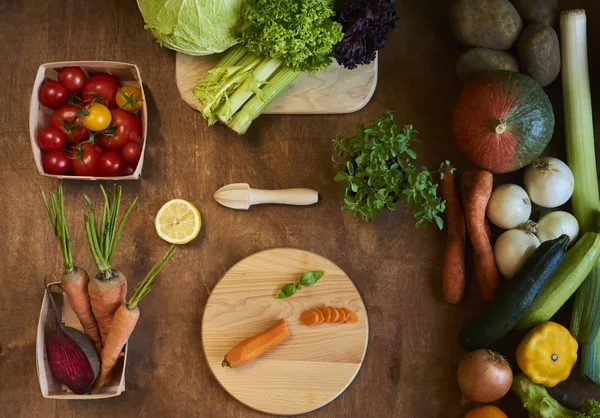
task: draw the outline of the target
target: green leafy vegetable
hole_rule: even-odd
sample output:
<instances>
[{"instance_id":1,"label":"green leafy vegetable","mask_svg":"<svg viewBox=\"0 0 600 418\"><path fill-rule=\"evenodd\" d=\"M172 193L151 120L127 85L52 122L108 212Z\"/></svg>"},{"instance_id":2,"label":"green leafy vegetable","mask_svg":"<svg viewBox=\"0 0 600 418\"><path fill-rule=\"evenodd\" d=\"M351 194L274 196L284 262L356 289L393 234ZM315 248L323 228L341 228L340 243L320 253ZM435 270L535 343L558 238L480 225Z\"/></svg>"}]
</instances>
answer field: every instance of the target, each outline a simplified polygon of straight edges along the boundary
<instances>
[{"instance_id":1,"label":"green leafy vegetable","mask_svg":"<svg viewBox=\"0 0 600 418\"><path fill-rule=\"evenodd\" d=\"M290 297L298 291L301 287L305 287L314 285L324 274L323 269L318 271L311 271L303 273L300 279L297 283L286 284L279 290L275 296L276 299L282 299Z\"/></svg>"},{"instance_id":2,"label":"green leafy vegetable","mask_svg":"<svg viewBox=\"0 0 600 418\"><path fill-rule=\"evenodd\" d=\"M303 72L315 72L327 68L332 61L334 47L343 37L341 26L330 18L335 14L329 2L321 0L247 0L241 8L241 25L235 32L241 43L227 52L218 64L209 71L207 75L198 80L194 93L200 102L198 109L210 125L220 121L239 134L245 133L251 124L278 95L282 92Z\"/></svg>"},{"instance_id":3,"label":"green leafy vegetable","mask_svg":"<svg viewBox=\"0 0 600 418\"><path fill-rule=\"evenodd\" d=\"M242 23L236 33L239 40L247 49L261 57L272 57L280 59L284 64L295 71L316 72L327 68L331 63L335 45L343 38L342 25L335 22L331 19L335 14L330 2L322 0L246 0L241 8Z\"/></svg>"},{"instance_id":4,"label":"green leafy vegetable","mask_svg":"<svg viewBox=\"0 0 600 418\"><path fill-rule=\"evenodd\" d=\"M240 11L242 0L221 0L217 1L209 0L136 0L145 21L145 28L149 30L162 46L191 55L205 55L222 52L238 42L233 34L240 21Z\"/></svg>"},{"instance_id":5,"label":"green leafy vegetable","mask_svg":"<svg viewBox=\"0 0 600 418\"><path fill-rule=\"evenodd\" d=\"M332 143L336 154L344 168L333 180L344 183L344 210L354 213L358 218L371 222L374 216L381 214L384 209L395 210L398 201L404 203L417 219L416 227L425 227L428 223L435 222L439 229L443 229L443 220L439 215L445 211L445 203L437 194L438 184L434 183L433 176L437 174L441 177L449 162L445 161L437 171L430 171L424 166L419 172L413 163L417 155L410 146L419 142L417 132L410 124L401 129L396 125L391 109L387 111L366 127L361 123L354 137L337 136Z\"/></svg>"}]
</instances>

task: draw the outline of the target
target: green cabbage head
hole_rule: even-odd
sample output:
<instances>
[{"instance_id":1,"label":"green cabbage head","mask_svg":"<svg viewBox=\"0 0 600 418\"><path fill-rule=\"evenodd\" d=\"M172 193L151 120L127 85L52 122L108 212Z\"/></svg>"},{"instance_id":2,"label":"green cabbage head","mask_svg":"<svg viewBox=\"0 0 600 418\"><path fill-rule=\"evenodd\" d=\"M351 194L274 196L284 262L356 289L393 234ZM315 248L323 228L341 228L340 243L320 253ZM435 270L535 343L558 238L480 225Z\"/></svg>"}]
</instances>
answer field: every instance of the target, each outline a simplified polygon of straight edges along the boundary
<instances>
[{"instance_id":1,"label":"green cabbage head","mask_svg":"<svg viewBox=\"0 0 600 418\"><path fill-rule=\"evenodd\" d=\"M145 28L149 30L162 46L191 55L207 55L222 52L237 43L234 32L239 23L242 0L137 0L138 6L145 21Z\"/></svg>"}]
</instances>

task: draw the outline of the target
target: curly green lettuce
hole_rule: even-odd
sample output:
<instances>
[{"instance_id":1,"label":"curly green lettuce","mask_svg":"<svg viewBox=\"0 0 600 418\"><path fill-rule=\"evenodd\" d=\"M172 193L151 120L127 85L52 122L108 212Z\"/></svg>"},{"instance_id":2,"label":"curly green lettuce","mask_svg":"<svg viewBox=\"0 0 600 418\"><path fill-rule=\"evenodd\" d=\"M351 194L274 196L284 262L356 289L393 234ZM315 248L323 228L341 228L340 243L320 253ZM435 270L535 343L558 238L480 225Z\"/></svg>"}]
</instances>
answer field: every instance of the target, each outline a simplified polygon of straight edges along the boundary
<instances>
[{"instance_id":1,"label":"curly green lettuce","mask_svg":"<svg viewBox=\"0 0 600 418\"><path fill-rule=\"evenodd\" d=\"M331 20L335 13L331 4L323 0L246 0L242 6L241 11L241 19L242 23L236 31L237 38L248 50L262 57L270 57L279 59L294 71L315 72L325 69L331 64L334 48L343 39L342 25Z\"/></svg>"}]
</instances>

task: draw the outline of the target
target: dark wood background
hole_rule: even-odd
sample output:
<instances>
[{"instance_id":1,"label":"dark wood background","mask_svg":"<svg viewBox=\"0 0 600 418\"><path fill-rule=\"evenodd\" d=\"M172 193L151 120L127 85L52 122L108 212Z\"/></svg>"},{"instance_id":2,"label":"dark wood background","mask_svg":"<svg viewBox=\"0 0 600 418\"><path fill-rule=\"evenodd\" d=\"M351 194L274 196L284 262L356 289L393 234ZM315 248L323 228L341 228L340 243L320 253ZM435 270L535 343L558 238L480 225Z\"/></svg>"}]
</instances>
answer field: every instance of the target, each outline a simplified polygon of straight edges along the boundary
<instances>
[{"instance_id":1,"label":"dark wood background","mask_svg":"<svg viewBox=\"0 0 600 418\"><path fill-rule=\"evenodd\" d=\"M222 127L208 127L203 119L180 99L174 80L175 53L160 47L144 29L135 1L4 0L0 2L0 51L3 81L0 87L0 232L0 416L174 416L241 417L260 416L232 399L215 381L205 363L200 340L201 315L210 289L233 263L257 251L274 247L294 247L317 252L341 266L355 281L368 308L371 329L366 360L355 381L338 399L310 415L317 417L461 417L464 413L454 374L463 353L455 341L459 326L482 306L471 286L471 292L461 307L447 306L440 297L440 274L446 235L434 229L414 230L414 218L403 210L387 212L369 226L341 210L341 186L331 181L337 169L332 162L331 139L337 134L352 134L358 123L370 120L387 108L395 109L399 124L412 123L421 133L422 143L417 148L420 163L433 167L447 158L461 168L468 166L451 139L451 108L461 85L454 74L454 63L462 48L453 38L447 19L451 1L398 0L398 26L380 57L379 85L371 102L359 113L334 116L261 116L243 138ZM40 63L66 60L112 60L136 63L140 68L148 98L149 126L146 161L141 181L123 183L125 200L140 196L119 244L115 265L134 283L168 246L155 235L153 216L164 202L175 197L193 201L203 213L203 229L198 239L182 247L143 304L141 321L131 340L127 370L127 390L121 397L93 402L44 400L40 394L35 367L35 340L44 276L55 279L61 272L60 255L38 193L55 190L59 182L40 176L34 166L28 132L28 105L35 73ZM310 187L319 190L320 202L312 208L257 207L247 212L230 210L216 204L211 196L218 187L235 181L265 188ZM93 271L83 232L84 193L99 198L98 182L63 181L76 263ZM588 9L590 65L595 108L600 108L600 4L595 1L562 1L562 8L582 7ZM550 152L564 157L560 81L547 88L555 107L557 126ZM574 403L595 392L591 385L573 381L554 392ZM526 417L512 393L498 404L512 417ZM501 344L504 353L511 357L518 335Z\"/></svg>"}]
</instances>

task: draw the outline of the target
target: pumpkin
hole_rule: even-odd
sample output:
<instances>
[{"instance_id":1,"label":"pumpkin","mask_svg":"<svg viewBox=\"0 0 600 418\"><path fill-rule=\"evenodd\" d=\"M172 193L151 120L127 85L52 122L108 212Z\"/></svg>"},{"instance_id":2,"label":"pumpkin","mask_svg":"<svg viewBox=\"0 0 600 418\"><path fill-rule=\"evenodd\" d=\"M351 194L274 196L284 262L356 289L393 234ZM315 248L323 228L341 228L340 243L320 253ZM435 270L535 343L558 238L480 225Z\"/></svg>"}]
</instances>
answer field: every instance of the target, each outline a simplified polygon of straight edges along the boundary
<instances>
[{"instance_id":1,"label":"pumpkin","mask_svg":"<svg viewBox=\"0 0 600 418\"><path fill-rule=\"evenodd\" d=\"M553 134L555 121L551 103L539 84L527 75L508 71L495 71L482 74L471 81L464 87L458 98L453 110L453 136L460 149L473 165L495 173L505 173L515 171L533 162L545 149Z\"/></svg>"}]
</instances>

